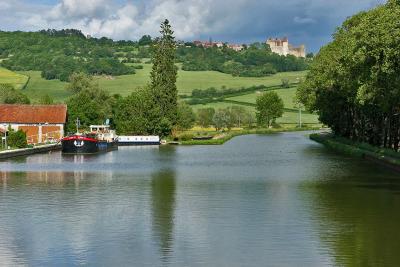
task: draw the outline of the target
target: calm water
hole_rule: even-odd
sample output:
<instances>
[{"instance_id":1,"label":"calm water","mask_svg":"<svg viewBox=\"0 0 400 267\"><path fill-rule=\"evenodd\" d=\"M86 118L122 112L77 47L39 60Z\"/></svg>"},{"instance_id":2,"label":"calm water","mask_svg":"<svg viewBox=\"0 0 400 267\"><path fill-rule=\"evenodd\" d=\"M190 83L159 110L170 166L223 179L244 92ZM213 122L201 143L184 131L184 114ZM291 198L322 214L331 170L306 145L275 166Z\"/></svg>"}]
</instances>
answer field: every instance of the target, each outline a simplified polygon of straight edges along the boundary
<instances>
[{"instance_id":1,"label":"calm water","mask_svg":"<svg viewBox=\"0 0 400 267\"><path fill-rule=\"evenodd\" d=\"M266 136L244 136L236 138L222 146L164 147L149 148L123 147L118 151L96 156L63 156L59 153L38 155L0 162L0 265L59 266L85 265L94 266L349 266L400 266L400 175L361 160L336 154L309 140L304 133L286 133Z\"/></svg>"}]
</instances>

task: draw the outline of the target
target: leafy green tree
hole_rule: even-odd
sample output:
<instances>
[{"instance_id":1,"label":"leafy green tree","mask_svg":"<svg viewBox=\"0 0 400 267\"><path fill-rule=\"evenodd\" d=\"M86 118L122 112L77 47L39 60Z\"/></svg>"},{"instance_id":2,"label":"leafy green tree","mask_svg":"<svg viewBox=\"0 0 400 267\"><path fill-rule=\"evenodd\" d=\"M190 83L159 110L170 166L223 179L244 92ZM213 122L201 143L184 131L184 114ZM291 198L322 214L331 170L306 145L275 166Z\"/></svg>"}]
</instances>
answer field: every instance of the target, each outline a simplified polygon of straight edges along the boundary
<instances>
[{"instance_id":1,"label":"leafy green tree","mask_svg":"<svg viewBox=\"0 0 400 267\"><path fill-rule=\"evenodd\" d=\"M266 92L257 98L256 102L256 106L257 114L256 114L259 125L265 125L270 128L272 122L283 115L284 105L283 101L275 91L269 91L271 92Z\"/></svg>"},{"instance_id":2,"label":"leafy green tree","mask_svg":"<svg viewBox=\"0 0 400 267\"><path fill-rule=\"evenodd\" d=\"M83 90L69 98L66 102L68 109L68 117L69 119L67 123L66 128L68 132L74 132L76 128L75 123L76 119L79 118L82 127L86 128L91 125L96 124L103 124L105 120L112 117L112 112L115 99L108 94L107 92L96 87L90 87Z\"/></svg>"},{"instance_id":3,"label":"leafy green tree","mask_svg":"<svg viewBox=\"0 0 400 267\"><path fill-rule=\"evenodd\" d=\"M80 92L85 89L94 88L99 88L97 83L94 82L93 77L81 72L78 73L73 73L69 78L70 82L66 86L66 90L71 92L75 94Z\"/></svg>"},{"instance_id":4,"label":"leafy green tree","mask_svg":"<svg viewBox=\"0 0 400 267\"><path fill-rule=\"evenodd\" d=\"M196 120L196 116L192 109L189 105L184 102L182 102L178 104L178 111L177 128L180 130L185 130L189 129L193 127Z\"/></svg>"},{"instance_id":5,"label":"leafy green tree","mask_svg":"<svg viewBox=\"0 0 400 267\"><path fill-rule=\"evenodd\" d=\"M314 58L314 53L310 52L312 53L307 53L306 58L310 59Z\"/></svg>"},{"instance_id":6,"label":"leafy green tree","mask_svg":"<svg viewBox=\"0 0 400 267\"><path fill-rule=\"evenodd\" d=\"M247 113L245 108L241 106L232 106L231 108L230 106L231 120L233 125L238 127L242 127L245 124L246 120Z\"/></svg>"},{"instance_id":7,"label":"leafy green tree","mask_svg":"<svg viewBox=\"0 0 400 267\"><path fill-rule=\"evenodd\" d=\"M153 41L150 35L145 35L141 37L138 43L139 45L140 46L151 45Z\"/></svg>"},{"instance_id":8,"label":"leafy green tree","mask_svg":"<svg viewBox=\"0 0 400 267\"><path fill-rule=\"evenodd\" d=\"M199 124L200 125L205 128L211 127L209 126L213 124L214 113L215 115L215 109L213 108L202 108L197 111L197 120Z\"/></svg>"},{"instance_id":9,"label":"leafy green tree","mask_svg":"<svg viewBox=\"0 0 400 267\"><path fill-rule=\"evenodd\" d=\"M256 121L255 115L254 112L250 112L248 110L245 114L243 121L243 125L245 125L249 128L252 128Z\"/></svg>"},{"instance_id":10,"label":"leafy green tree","mask_svg":"<svg viewBox=\"0 0 400 267\"><path fill-rule=\"evenodd\" d=\"M283 78L281 81L281 87L284 88L290 88L290 80L287 78Z\"/></svg>"},{"instance_id":11,"label":"leafy green tree","mask_svg":"<svg viewBox=\"0 0 400 267\"><path fill-rule=\"evenodd\" d=\"M141 88L125 98L119 98L117 102L117 106L115 112L115 119L116 129L118 134L141 135L146 135L149 131L149 107L151 104L151 98L150 91L146 88Z\"/></svg>"},{"instance_id":12,"label":"leafy green tree","mask_svg":"<svg viewBox=\"0 0 400 267\"><path fill-rule=\"evenodd\" d=\"M23 148L27 147L27 137L25 132L20 129L21 130L16 131L12 130L10 126L9 128L8 131L7 143L10 147L17 148Z\"/></svg>"},{"instance_id":13,"label":"leafy green tree","mask_svg":"<svg viewBox=\"0 0 400 267\"><path fill-rule=\"evenodd\" d=\"M213 118L213 123L217 131L222 130L230 126L230 120L231 120L229 111L226 109L218 109L214 115Z\"/></svg>"},{"instance_id":14,"label":"leafy green tree","mask_svg":"<svg viewBox=\"0 0 400 267\"><path fill-rule=\"evenodd\" d=\"M5 104L30 104L30 101L28 97L24 94L18 90L15 89L12 85L8 84L0 84L0 103Z\"/></svg>"},{"instance_id":15,"label":"leafy green tree","mask_svg":"<svg viewBox=\"0 0 400 267\"><path fill-rule=\"evenodd\" d=\"M151 73L151 89L154 102L159 109L161 117L165 119L164 125L168 119L170 125L175 125L177 120L177 89L176 85L177 75L177 69L175 65L176 42L175 42L172 30L168 20L165 20L161 25L161 37L157 39L154 45L153 65Z\"/></svg>"}]
</instances>

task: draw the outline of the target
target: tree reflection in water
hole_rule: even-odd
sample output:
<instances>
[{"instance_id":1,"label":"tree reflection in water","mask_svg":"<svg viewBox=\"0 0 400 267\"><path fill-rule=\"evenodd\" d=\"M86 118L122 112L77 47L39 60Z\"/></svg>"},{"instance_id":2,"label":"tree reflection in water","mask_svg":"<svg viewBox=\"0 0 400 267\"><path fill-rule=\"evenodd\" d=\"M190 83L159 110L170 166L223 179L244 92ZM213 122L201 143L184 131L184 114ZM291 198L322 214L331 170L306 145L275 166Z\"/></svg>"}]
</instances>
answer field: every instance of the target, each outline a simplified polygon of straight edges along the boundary
<instances>
[{"instance_id":1,"label":"tree reflection in water","mask_svg":"<svg viewBox=\"0 0 400 267\"><path fill-rule=\"evenodd\" d=\"M152 225L154 238L157 238L160 246L163 258L167 258L172 250L173 240L175 199L176 184L175 175L173 171L164 171L153 175L151 188L152 202Z\"/></svg>"},{"instance_id":2,"label":"tree reflection in water","mask_svg":"<svg viewBox=\"0 0 400 267\"><path fill-rule=\"evenodd\" d=\"M312 209L315 215L314 220L319 227L319 236L328 249L339 266L395 266L392 264L400 262L400 233L399 229L400 215L400 180L386 179L391 175L383 175L370 180L362 175L346 177L346 180L338 181L330 181L326 183L316 185L311 189Z\"/></svg>"},{"instance_id":3,"label":"tree reflection in water","mask_svg":"<svg viewBox=\"0 0 400 267\"><path fill-rule=\"evenodd\" d=\"M152 209L152 226L153 236L159 244L162 260L165 261L168 259L173 248L174 222L176 198L175 200L176 188L176 176L174 166L176 155L175 147L161 148L157 161L163 168L152 175L151 183Z\"/></svg>"}]
</instances>

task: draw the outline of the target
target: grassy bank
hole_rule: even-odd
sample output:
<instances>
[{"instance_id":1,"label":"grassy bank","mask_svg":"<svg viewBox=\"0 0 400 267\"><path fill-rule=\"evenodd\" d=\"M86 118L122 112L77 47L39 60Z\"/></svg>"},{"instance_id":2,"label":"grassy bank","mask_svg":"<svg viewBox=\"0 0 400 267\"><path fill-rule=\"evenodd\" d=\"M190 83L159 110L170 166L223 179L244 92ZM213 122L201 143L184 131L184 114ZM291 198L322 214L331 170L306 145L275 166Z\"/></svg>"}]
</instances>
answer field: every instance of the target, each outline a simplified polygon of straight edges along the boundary
<instances>
[{"instance_id":1,"label":"grassy bank","mask_svg":"<svg viewBox=\"0 0 400 267\"><path fill-rule=\"evenodd\" d=\"M400 153L392 150L373 146L365 143L354 142L348 139L342 137L338 137L332 134L324 133L319 134L314 134L310 135L310 139L325 145L327 147L336 151L349 155L364 158L387 166L400 171Z\"/></svg>"},{"instance_id":2,"label":"grassy bank","mask_svg":"<svg viewBox=\"0 0 400 267\"><path fill-rule=\"evenodd\" d=\"M247 129L236 129L226 132L216 134L217 138L212 139L208 140L195 140L181 141L180 144L183 145L221 145L225 143L235 137L238 136L254 134L269 134L285 132L303 131L320 129L320 127L312 126L297 128L293 127L287 128L275 128L267 129L263 128ZM214 135L218 132L213 132L203 132L202 135L212 134L210 135Z\"/></svg>"}]
</instances>

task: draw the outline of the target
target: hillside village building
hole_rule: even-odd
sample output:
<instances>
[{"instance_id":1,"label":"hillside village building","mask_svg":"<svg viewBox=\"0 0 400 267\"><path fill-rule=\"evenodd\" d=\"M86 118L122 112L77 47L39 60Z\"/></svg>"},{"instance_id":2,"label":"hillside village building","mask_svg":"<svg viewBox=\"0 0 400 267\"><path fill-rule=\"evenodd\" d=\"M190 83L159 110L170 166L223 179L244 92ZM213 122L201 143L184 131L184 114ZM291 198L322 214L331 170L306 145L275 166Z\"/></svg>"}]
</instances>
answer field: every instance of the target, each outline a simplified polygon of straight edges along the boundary
<instances>
[{"instance_id":1,"label":"hillside village building","mask_svg":"<svg viewBox=\"0 0 400 267\"><path fill-rule=\"evenodd\" d=\"M306 57L306 50L304 45L298 46L300 47L295 47L290 44L287 37L282 38L284 39L273 38L269 38L266 42L270 47L272 52L276 53L283 56L292 55L296 57Z\"/></svg>"},{"instance_id":2,"label":"hillside village building","mask_svg":"<svg viewBox=\"0 0 400 267\"><path fill-rule=\"evenodd\" d=\"M200 41L194 41L193 44L197 46L201 46L205 48L209 48L214 47L222 48L225 44L228 48L230 48L236 51L240 51L244 49L244 46L242 45L236 44L232 44L220 42L214 42L210 41L206 42Z\"/></svg>"},{"instance_id":3,"label":"hillside village building","mask_svg":"<svg viewBox=\"0 0 400 267\"><path fill-rule=\"evenodd\" d=\"M36 105L6 104L0 104L0 131L3 132L8 129L9 125L14 130L21 130L26 132L28 144L34 144L57 141L64 136L64 127L67 117L67 105Z\"/></svg>"}]
</instances>

